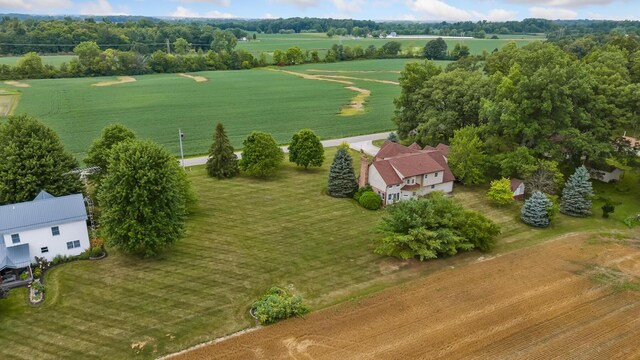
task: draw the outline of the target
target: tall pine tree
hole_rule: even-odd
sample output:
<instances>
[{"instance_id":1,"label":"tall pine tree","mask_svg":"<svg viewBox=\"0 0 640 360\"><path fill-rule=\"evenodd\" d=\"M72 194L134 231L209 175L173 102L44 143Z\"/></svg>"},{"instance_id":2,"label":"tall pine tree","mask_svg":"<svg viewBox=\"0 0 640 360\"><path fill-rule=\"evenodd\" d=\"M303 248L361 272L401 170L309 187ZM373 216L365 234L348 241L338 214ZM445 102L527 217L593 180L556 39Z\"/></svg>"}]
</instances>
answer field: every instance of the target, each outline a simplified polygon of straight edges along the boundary
<instances>
[{"instance_id":1,"label":"tall pine tree","mask_svg":"<svg viewBox=\"0 0 640 360\"><path fill-rule=\"evenodd\" d=\"M219 178L217 179L231 178L238 174L238 159L230 142L222 124L218 122L213 142L210 148L206 168L209 176Z\"/></svg>"},{"instance_id":2,"label":"tall pine tree","mask_svg":"<svg viewBox=\"0 0 640 360\"><path fill-rule=\"evenodd\" d=\"M575 173L568 179L562 192L561 211L564 214L576 217L586 217L592 215L592 203L593 191L588 170L583 165L580 168L576 169Z\"/></svg>"},{"instance_id":3,"label":"tall pine tree","mask_svg":"<svg viewBox=\"0 0 640 360\"><path fill-rule=\"evenodd\" d=\"M25 115L12 116L5 122L0 125L0 204L7 204L33 200L40 191L44 190L55 196L67 195L81 192L83 188L77 174L68 173L79 166L73 155L66 151L57 134L36 119Z\"/></svg>"},{"instance_id":4,"label":"tall pine tree","mask_svg":"<svg viewBox=\"0 0 640 360\"><path fill-rule=\"evenodd\" d=\"M543 192L536 191L530 198L526 200L521 211L521 220L528 225L536 227L546 227L550 225L549 210L552 208L553 204Z\"/></svg>"},{"instance_id":5,"label":"tall pine tree","mask_svg":"<svg viewBox=\"0 0 640 360\"><path fill-rule=\"evenodd\" d=\"M348 198L352 197L359 187L355 175L351 157L345 148L339 148L335 156L329 171L328 190L329 195L340 198Z\"/></svg>"}]
</instances>

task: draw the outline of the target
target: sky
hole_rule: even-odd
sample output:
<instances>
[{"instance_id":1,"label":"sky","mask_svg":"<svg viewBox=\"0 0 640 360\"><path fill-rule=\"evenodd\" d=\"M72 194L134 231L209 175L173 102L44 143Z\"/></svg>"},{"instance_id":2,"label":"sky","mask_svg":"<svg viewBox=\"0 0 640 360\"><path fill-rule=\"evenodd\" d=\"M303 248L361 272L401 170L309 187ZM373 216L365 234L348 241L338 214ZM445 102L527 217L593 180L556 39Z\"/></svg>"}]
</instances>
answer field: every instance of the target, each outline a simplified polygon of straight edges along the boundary
<instances>
[{"instance_id":1,"label":"sky","mask_svg":"<svg viewBox=\"0 0 640 360\"><path fill-rule=\"evenodd\" d=\"M481 20L496 21L519 20L526 18L567 19L623 19L640 20L640 0L634 0L256 0L252 1L240 0L45 0L0 0L0 13L20 13L54 15L80 14L85 15L137 15L165 17L249 18L326 17L381 20L458 21L476 21Z\"/></svg>"}]
</instances>

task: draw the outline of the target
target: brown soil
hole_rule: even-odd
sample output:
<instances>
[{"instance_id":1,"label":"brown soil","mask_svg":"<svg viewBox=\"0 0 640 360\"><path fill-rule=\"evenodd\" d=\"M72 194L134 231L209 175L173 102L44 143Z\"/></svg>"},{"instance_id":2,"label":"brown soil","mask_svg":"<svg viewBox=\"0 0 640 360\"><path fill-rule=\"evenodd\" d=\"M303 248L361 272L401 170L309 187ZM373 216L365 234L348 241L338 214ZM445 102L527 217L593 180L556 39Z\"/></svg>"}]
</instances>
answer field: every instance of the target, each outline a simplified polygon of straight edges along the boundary
<instances>
[{"instance_id":1,"label":"brown soil","mask_svg":"<svg viewBox=\"0 0 640 360\"><path fill-rule=\"evenodd\" d=\"M201 76L195 76L187 74L181 73L177 74L182 77L188 78L194 80L194 81L199 83L202 82L206 82L209 80L205 77Z\"/></svg>"},{"instance_id":2,"label":"brown soil","mask_svg":"<svg viewBox=\"0 0 640 360\"><path fill-rule=\"evenodd\" d=\"M334 82L349 85L353 85L354 83L350 81L340 80L328 78L323 75L314 75L296 72L292 71L276 69L270 69L268 70L280 72L292 75L298 76L305 79L314 80Z\"/></svg>"},{"instance_id":3,"label":"brown soil","mask_svg":"<svg viewBox=\"0 0 640 360\"><path fill-rule=\"evenodd\" d=\"M293 319L177 355L176 359L409 359L417 358L436 359L485 358L490 359L549 358L640 358L640 292L623 290L593 275L600 269L608 269L637 284L640 266L640 247L621 242L592 241L586 234L574 236L493 258L486 256L467 266L444 270L406 285L386 290L373 296L315 312L304 318Z\"/></svg>"},{"instance_id":4,"label":"brown soil","mask_svg":"<svg viewBox=\"0 0 640 360\"><path fill-rule=\"evenodd\" d=\"M6 94L0 93L0 116L7 116L12 114L18 101L19 96L14 94Z\"/></svg>"},{"instance_id":5,"label":"brown soil","mask_svg":"<svg viewBox=\"0 0 640 360\"><path fill-rule=\"evenodd\" d=\"M91 85L94 86L99 87L116 85L121 84L134 82L137 80L133 77L128 76L124 76L122 77L118 77L118 81L105 81L93 84Z\"/></svg>"},{"instance_id":6,"label":"brown soil","mask_svg":"<svg viewBox=\"0 0 640 360\"><path fill-rule=\"evenodd\" d=\"M32 86L29 84L23 83L16 81L5 81L4 83L11 86L22 88L27 88Z\"/></svg>"}]
</instances>

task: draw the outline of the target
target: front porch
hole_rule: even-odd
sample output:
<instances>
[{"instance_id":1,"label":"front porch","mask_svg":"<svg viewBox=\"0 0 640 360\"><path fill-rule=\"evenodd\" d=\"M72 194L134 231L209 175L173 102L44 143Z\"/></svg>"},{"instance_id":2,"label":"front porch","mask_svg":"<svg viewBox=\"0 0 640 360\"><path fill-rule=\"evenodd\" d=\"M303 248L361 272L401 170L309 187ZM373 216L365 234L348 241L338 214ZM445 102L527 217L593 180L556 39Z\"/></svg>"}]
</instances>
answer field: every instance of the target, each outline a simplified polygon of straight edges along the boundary
<instances>
[{"instance_id":1,"label":"front porch","mask_svg":"<svg viewBox=\"0 0 640 360\"><path fill-rule=\"evenodd\" d=\"M33 274L30 266L26 266L28 267L14 269L12 268L6 268L0 271L0 286L6 289L11 289L26 286L30 284L33 279Z\"/></svg>"},{"instance_id":2,"label":"front porch","mask_svg":"<svg viewBox=\"0 0 640 360\"><path fill-rule=\"evenodd\" d=\"M30 263L30 256L28 244L23 244L6 248L4 242L0 242L0 286L6 289L10 289L28 285L33 279Z\"/></svg>"}]
</instances>

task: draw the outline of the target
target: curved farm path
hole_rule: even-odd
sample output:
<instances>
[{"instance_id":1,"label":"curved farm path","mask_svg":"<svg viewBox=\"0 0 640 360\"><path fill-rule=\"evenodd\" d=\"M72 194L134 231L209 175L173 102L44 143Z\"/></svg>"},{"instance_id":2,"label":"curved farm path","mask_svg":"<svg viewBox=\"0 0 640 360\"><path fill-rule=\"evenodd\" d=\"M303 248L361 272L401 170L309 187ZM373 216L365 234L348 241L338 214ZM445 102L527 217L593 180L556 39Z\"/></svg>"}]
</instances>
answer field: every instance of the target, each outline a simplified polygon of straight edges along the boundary
<instances>
[{"instance_id":1,"label":"curved farm path","mask_svg":"<svg viewBox=\"0 0 640 360\"><path fill-rule=\"evenodd\" d=\"M640 292L615 291L611 283L594 281L594 270L614 265L616 271L632 270L620 276L637 281L640 258L640 247L620 242L588 241L592 235L579 234L492 258L480 257L476 263L453 269L449 268L406 285L392 288L366 298L314 312L305 318L293 319L174 356L174 359L452 359L467 358L513 359L526 358L545 359L556 358L640 358Z\"/></svg>"},{"instance_id":2,"label":"curved farm path","mask_svg":"<svg viewBox=\"0 0 640 360\"><path fill-rule=\"evenodd\" d=\"M204 82L208 82L208 78L201 76L195 76L183 73L179 73L178 76L191 79L199 83Z\"/></svg>"},{"instance_id":3,"label":"curved farm path","mask_svg":"<svg viewBox=\"0 0 640 360\"><path fill-rule=\"evenodd\" d=\"M27 88L32 86L29 84L23 83L16 81L7 81L3 82L7 85L8 85L21 88Z\"/></svg>"},{"instance_id":4,"label":"curved farm path","mask_svg":"<svg viewBox=\"0 0 640 360\"><path fill-rule=\"evenodd\" d=\"M399 85L399 82L392 81L388 80L383 80L366 78L354 77L347 76L333 75L316 75L324 78L335 79L355 80L358 81L373 82L387 84L395 85Z\"/></svg>"},{"instance_id":5,"label":"curved farm path","mask_svg":"<svg viewBox=\"0 0 640 360\"><path fill-rule=\"evenodd\" d=\"M344 88L360 93L352 99L350 104L342 108L340 114L344 116L350 116L362 113L364 113L364 105L366 101L370 97L371 91L366 89L362 89L354 86L348 86Z\"/></svg>"},{"instance_id":6,"label":"curved farm path","mask_svg":"<svg viewBox=\"0 0 640 360\"><path fill-rule=\"evenodd\" d=\"M310 69L305 70L309 72L330 73L389 73L400 74L401 72L402 71L392 70L330 70Z\"/></svg>"},{"instance_id":7,"label":"curved farm path","mask_svg":"<svg viewBox=\"0 0 640 360\"><path fill-rule=\"evenodd\" d=\"M92 84L91 86L102 87L106 86L110 86L127 83L135 82L137 80L133 77L129 76L123 76L116 78L119 80L113 81L105 81Z\"/></svg>"}]
</instances>

